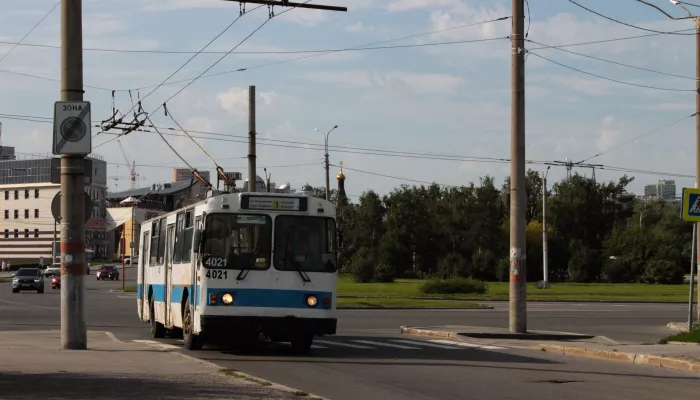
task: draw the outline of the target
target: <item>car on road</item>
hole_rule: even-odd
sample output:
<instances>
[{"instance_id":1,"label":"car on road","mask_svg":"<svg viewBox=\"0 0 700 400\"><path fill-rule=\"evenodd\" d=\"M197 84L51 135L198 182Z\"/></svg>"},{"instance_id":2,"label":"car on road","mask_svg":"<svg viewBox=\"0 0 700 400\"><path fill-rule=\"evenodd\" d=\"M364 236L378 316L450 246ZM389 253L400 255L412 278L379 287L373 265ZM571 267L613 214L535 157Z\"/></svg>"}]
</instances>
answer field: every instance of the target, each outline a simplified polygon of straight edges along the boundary
<instances>
[{"instance_id":1,"label":"car on road","mask_svg":"<svg viewBox=\"0 0 700 400\"><path fill-rule=\"evenodd\" d=\"M13 275L12 286L12 293L18 293L23 290L35 290L39 293L44 293L44 278L40 269L36 268L21 268Z\"/></svg>"},{"instance_id":2,"label":"car on road","mask_svg":"<svg viewBox=\"0 0 700 400\"><path fill-rule=\"evenodd\" d=\"M60 263L53 263L52 265L48 266L47 267L44 272L44 276L49 277L55 276L56 275L60 273Z\"/></svg>"},{"instance_id":3,"label":"car on road","mask_svg":"<svg viewBox=\"0 0 700 400\"><path fill-rule=\"evenodd\" d=\"M117 268L113 265L102 265L96 273L97 280L103 280L107 279L114 280L119 280L119 272Z\"/></svg>"},{"instance_id":4,"label":"car on road","mask_svg":"<svg viewBox=\"0 0 700 400\"><path fill-rule=\"evenodd\" d=\"M60 273L58 274L53 276L52 279L52 288L55 289L60 289L61 285L61 275Z\"/></svg>"}]
</instances>

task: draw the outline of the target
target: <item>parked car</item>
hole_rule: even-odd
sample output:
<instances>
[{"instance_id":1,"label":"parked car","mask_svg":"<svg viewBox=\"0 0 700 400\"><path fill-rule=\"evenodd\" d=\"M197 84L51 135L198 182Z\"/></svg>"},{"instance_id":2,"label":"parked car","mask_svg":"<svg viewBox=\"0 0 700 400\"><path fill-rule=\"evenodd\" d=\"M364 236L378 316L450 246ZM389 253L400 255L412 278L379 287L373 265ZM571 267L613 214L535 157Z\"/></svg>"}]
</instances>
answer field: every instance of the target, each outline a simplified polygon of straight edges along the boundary
<instances>
[{"instance_id":1,"label":"parked car","mask_svg":"<svg viewBox=\"0 0 700 400\"><path fill-rule=\"evenodd\" d=\"M13 275L12 286L12 293L18 293L22 290L35 290L39 293L44 293L44 279L41 270L38 268L21 268Z\"/></svg>"},{"instance_id":2,"label":"parked car","mask_svg":"<svg viewBox=\"0 0 700 400\"><path fill-rule=\"evenodd\" d=\"M49 277L54 276L60 273L60 263L53 263L45 269L44 274L44 276Z\"/></svg>"},{"instance_id":3,"label":"parked car","mask_svg":"<svg viewBox=\"0 0 700 400\"><path fill-rule=\"evenodd\" d=\"M53 276L52 279L52 289L60 289L61 285L61 275L60 273L58 274Z\"/></svg>"},{"instance_id":4,"label":"parked car","mask_svg":"<svg viewBox=\"0 0 700 400\"><path fill-rule=\"evenodd\" d=\"M107 279L114 280L119 280L119 272L117 268L113 265L102 265L96 273L97 280L103 280Z\"/></svg>"}]
</instances>

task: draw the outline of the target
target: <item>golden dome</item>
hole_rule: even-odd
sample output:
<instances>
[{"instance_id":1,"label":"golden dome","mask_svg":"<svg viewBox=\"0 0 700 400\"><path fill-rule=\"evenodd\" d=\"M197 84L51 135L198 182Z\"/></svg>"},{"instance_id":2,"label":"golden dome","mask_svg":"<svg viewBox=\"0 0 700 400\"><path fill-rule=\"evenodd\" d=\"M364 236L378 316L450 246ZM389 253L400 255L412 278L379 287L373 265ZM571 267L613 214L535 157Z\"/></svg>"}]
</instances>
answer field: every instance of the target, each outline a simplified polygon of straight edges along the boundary
<instances>
[{"instance_id":1,"label":"golden dome","mask_svg":"<svg viewBox=\"0 0 700 400\"><path fill-rule=\"evenodd\" d=\"M343 174L342 167L341 169L337 176L337 180L345 180L345 175Z\"/></svg>"}]
</instances>

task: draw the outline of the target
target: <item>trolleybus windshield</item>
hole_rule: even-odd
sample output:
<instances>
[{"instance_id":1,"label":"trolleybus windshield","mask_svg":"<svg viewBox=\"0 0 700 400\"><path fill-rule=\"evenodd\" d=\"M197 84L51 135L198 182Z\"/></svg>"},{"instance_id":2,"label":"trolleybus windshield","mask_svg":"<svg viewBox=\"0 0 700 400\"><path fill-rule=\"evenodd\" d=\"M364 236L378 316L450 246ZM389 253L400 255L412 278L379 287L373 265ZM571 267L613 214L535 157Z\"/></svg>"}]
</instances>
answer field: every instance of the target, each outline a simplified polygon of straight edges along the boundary
<instances>
[{"instance_id":1,"label":"trolleybus windshield","mask_svg":"<svg viewBox=\"0 0 700 400\"><path fill-rule=\"evenodd\" d=\"M335 252L335 222L332 218L280 215L275 218L275 243L274 264L276 269L287 271L318 272L335 272L337 262Z\"/></svg>"},{"instance_id":2,"label":"trolleybus windshield","mask_svg":"<svg viewBox=\"0 0 700 400\"><path fill-rule=\"evenodd\" d=\"M204 247L202 263L206 268L229 269L267 269L270 265L272 232L272 221L270 217L265 215L219 214L210 214L207 218L204 233Z\"/></svg>"}]
</instances>

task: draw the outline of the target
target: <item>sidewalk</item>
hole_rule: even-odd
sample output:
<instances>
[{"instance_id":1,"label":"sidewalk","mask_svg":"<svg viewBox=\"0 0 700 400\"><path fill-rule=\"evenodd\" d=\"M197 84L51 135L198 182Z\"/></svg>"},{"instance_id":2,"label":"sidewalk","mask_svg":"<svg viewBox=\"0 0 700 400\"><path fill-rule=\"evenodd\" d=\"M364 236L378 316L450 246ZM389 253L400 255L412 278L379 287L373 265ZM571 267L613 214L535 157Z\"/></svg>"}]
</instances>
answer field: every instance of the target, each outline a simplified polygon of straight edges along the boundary
<instances>
[{"instance_id":1,"label":"sidewalk","mask_svg":"<svg viewBox=\"0 0 700 400\"><path fill-rule=\"evenodd\" d=\"M677 370L696 372L700 373L700 346L679 344L651 345L627 345L618 343L608 338L601 336L580 335L571 333L542 331L532 331L526 334L511 334L507 329L459 326L411 327L401 327L401 333L415 335L447 338L476 344L545 351L567 355L630 363L634 364L660 367Z\"/></svg>"},{"instance_id":2,"label":"sidewalk","mask_svg":"<svg viewBox=\"0 0 700 400\"><path fill-rule=\"evenodd\" d=\"M301 399L291 389L253 378L241 373L224 373L216 366L176 352L163 351L143 344L119 341L112 335L105 332L92 331L88 333L88 350L60 350L60 331L30 331L25 332L0 332L0 399L58 398L87 399L219 399Z\"/></svg>"}]
</instances>

